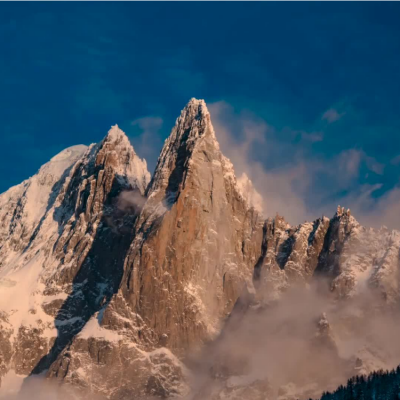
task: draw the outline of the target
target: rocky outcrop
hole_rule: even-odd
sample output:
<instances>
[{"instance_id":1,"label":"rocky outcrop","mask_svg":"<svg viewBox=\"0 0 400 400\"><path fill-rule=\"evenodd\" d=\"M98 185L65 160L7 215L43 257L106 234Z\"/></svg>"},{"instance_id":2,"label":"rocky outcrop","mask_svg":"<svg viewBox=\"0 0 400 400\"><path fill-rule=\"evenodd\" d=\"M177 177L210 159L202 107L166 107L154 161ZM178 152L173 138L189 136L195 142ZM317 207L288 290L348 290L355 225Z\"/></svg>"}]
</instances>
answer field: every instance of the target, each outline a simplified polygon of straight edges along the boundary
<instances>
[{"instance_id":1,"label":"rocky outcrop","mask_svg":"<svg viewBox=\"0 0 400 400\"><path fill-rule=\"evenodd\" d=\"M337 298L346 298L355 294L364 287L379 289L383 300L388 303L394 303L399 299L398 282L399 251L400 247L399 233L395 231L390 232L384 228L378 231L371 228L363 228L348 211L338 207L338 211L331 220L324 217L311 223L307 222L295 227L290 227L279 214L273 219L268 219L264 225L264 234L262 256L255 267L254 280L263 301L270 301L279 297L280 293L295 284L311 282L316 279L324 280Z\"/></svg>"}]
</instances>

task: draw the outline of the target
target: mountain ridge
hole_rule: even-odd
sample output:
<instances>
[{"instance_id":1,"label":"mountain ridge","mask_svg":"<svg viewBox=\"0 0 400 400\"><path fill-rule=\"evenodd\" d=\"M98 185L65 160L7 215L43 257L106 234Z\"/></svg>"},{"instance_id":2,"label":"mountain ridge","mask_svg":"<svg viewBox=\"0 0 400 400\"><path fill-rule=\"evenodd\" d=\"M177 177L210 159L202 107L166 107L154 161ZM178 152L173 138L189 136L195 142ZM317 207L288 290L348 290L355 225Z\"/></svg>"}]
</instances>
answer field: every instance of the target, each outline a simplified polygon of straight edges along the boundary
<instances>
[{"instance_id":1,"label":"mountain ridge","mask_svg":"<svg viewBox=\"0 0 400 400\"><path fill-rule=\"evenodd\" d=\"M198 391L198 398L261 399L265 391L275 396L279 389L264 376L254 375L257 351L249 345L252 340L264 349L259 330L269 332L263 321L276 318L274 309L283 307L296 290L302 293L293 304L312 298L307 305L320 302L317 309L299 310L309 326L308 334L318 339L303 338L307 349L321 348L349 375L356 368L354 358L361 358L367 371L380 363L384 353L362 336L367 345L364 351L361 345L348 352L349 343L360 334L349 318L358 318L360 327L365 325L366 311L390 313L400 299L399 264L400 232L363 228L348 211L339 207L332 219L325 217L292 227L280 215L265 219L260 211L260 197L246 175L236 180L233 165L221 152L205 101L192 98L179 116L160 154L154 175L150 177L145 160L140 159L126 135L115 124L99 144L66 149L50 161L66 167L52 175L38 174L0 196L0 385L13 374L24 376L45 373L50 380L58 380L67 388L106 396L111 399L187 396L201 375L206 383ZM36 182L46 188L38 216L31 217L24 207L32 201L23 194ZM210 360L198 362L200 370L190 368L184 363L195 353L202 359L202 352L210 346L217 346ZM308 386L307 378L295 375L296 385ZM233 349L228 343L253 350L248 354ZM254 324L255 334L253 340L243 328ZM397 355L395 351L387 365L392 366ZM318 375L318 389L326 377ZM313 293L316 284L323 295ZM278 317L277 326L288 322ZM289 312L295 324L301 322ZM359 316L350 317L355 308ZM324 363L313 353L317 363ZM382 346L382 339L373 339Z\"/></svg>"}]
</instances>

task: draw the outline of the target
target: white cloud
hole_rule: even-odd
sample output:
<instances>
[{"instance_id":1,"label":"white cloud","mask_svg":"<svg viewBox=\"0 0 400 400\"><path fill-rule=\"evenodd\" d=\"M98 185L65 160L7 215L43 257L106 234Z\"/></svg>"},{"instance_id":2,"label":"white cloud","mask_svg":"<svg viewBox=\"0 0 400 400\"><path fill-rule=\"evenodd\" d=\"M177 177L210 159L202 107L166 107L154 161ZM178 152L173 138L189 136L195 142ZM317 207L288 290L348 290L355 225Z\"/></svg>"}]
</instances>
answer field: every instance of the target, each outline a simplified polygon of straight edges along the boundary
<instances>
[{"instance_id":1,"label":"white cloud","mask_svg":"<svg viewBox=\"0 0 400 400\"><path fill-rule=\"evenodd\" d=\"M365 225L379 227L383 224L395 228L400 228L400 189L396 189L377 199L373 195L382 185L359 185L360 170L363 165L376 174L382 175L385 166L359 149L346 149L328 159L306 150L307 142L303 147L298 144L294 146L288 141L279 139L280 133L276 131L264 121L247 112L235 113L232 107L223 101L209 105L211 115L217 138L225 155L232 160L238 178L243 172L249 176L258 192L262 195L264 214L269 217L279 212L291 225L314 219L322 215L333 216L338 203L350 209L357 219ZM273 168L267 165L270 159L275 160ZM292 131L294 137L302 131ZM263 157L255 158L255 151Z\"/></svg>"},{"instance_id":2,"label":"white cloud","mask_svg":"<svg viewBox=\"0 0 400 400\"><path fill-rule=\"evenodd\" d=\"M232 115L233 110L230 105L224 102L220 102L209 105L211 115L217 138L220 144L222 152L232 161L237 176L246 173L252 181L256 189L263 196L263 209L266 216L274 216L276 212L282 213L290 221L296 221L308 214L303 200L294 190L294 181L301 181L302 185L308 186L307 176L304 172L305 165L287 166L267 171L261 162L255 161L252 155L252 150L255 145L264 149L267 157L269 152L273 151L274 144L266 138L269 127L264 121L258 120L253 116L244 114L237 116ZM235 137L225 122L227 115L237 125L241 127L240 137Z\"/></svg>"},{"instance_id":3,"label":"white cloud","mask_svg":"<svg viewBox=\"0 0 400 400\"><path fill-rule=\"evenodd\" d=\"M381 189L383 185L378 183L374 185L363 185L357 190L345 197L343 200L346 207L351 207L352 213L358 221L366 226L371 226L377 228L384 226L394 229L400 230L400 188L396 187L379 197L374 196L374 194L377 190Z\"/></svg>"}]
</instances>

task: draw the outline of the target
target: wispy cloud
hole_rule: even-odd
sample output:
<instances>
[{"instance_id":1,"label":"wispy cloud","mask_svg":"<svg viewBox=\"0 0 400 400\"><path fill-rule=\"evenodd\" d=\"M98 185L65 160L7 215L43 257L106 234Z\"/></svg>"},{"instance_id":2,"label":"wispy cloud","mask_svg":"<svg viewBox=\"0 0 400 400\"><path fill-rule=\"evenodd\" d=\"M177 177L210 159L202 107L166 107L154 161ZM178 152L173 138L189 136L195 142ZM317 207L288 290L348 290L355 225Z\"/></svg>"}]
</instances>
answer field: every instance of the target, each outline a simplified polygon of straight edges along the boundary
<instances>
[{"instance_id":1,"label":"wispy cloud","mask_svg":"<svg viewBox=\"0 0 400 400\"><path fill-rule=\"evenodd\" d=\"M364 159L369 170L379 175L383 175L385 166L384 164L378 162L375 158L368 156L364 153Z\"/></svg>"},{"instance_id":2,"label":"wispy cloud","mask_svg":"<svg viewBox=\"0 0 400 400\"><path fill-rule=\"evenodd\" d=\"M144 130L144 131L149 132L157 133L157 132L161 127L163 123L163 122L162 118L158 117L144 117L135 120L131 122L132 127L133 126L137 126Z\"/></svg>"},{"instance_id":3,"label":"wispy cloud","mask_svg":"<svg viewBox=\"0 0 400 400\"><path fill-rule=\"evenodd\" d=\"M329 123L333 123L333 122L337 121L343 117L345 113L340 113L334 108L330 108L323 114L321 119L324 120L325 120Z\"/></svg>"},{"instance_id":4,"label":"wispy cloud","mask_svg":"<svg viewBox=\"0 0 400 400\"><path fill-rule=\"evenodd\" d=\"M301 137L303 140L311 142L311 143L320 142L322 141L324 136L323 133L324 132L309 132L301 131L300 133Z\"/></svg>"},{"instance_id":5,"label":"wispy cloud","mask_svg":"<svg viewBox=\"0 0 400 400\"><path fill-rule=\"evenodd\" d=\"M382 184L366 185L360 184L360 175L364 168L380 176L384 173L384 165L360 149L344 149L337 154L328 157L311 151L307 146L307 132L292 130L292 138L300 134L305 143L291 144L278 132L265 121L248 112L236 112L227 102L218 102L209 106L215 130L223 152L233 163L237 177L244 173L249 176L258 192L262 195L265 216L274 216L277 212L285 217L292 225L314 219L322 215L332 216L339 204L351 209L360 222L375 227L385 224L391 227L400 227L400 209L400 189L395 189L376 199L376 190L381 188ZM267 161L274 160L272 164Z\"/></svg>"},{"instance_id":6,"label":"wispy cloud","mask_svg":"<svg viewBox=\"0 0 400 400\"><path fill-rule=\"evenodd\" d=\"M256 189L263 196L263 209L266 216L274 216L276 212L283 213L288 220L297 222L308 213L303 198L296 193L295 182L301 180L303 186L309 186L308 177L305 173L305 165L300 162L295 165L287 165L267 170L261 161L254 160L253 151L255 147L264 149L266 158L274 151L281 151L280 145L273 140L271 129L266 122L259 119L249 113L243 113L235 115L231 106L225 102L220 102L209 105L209 107L217 137L222 151L233 163L237 176L246 173L252 181ZM234 133L227 121L240 130Z\"/></svg>"},{"instance_id":7,"label":"wispy cloud","mask_svg":"<svg viewBox=\"0 0 400 400\"><path fill-rule=\"evenodd\" d=\"M374 185L363 185L353 192L349 193L343 200L341 204L344 204L352 209L352 214L364 225L378 228L382 226L386 226L392 229L400 229L400 187L397 186L379 197L375 196L376 191L382 188L382 184L379 183Z\"/></svg>"}]
</instances>

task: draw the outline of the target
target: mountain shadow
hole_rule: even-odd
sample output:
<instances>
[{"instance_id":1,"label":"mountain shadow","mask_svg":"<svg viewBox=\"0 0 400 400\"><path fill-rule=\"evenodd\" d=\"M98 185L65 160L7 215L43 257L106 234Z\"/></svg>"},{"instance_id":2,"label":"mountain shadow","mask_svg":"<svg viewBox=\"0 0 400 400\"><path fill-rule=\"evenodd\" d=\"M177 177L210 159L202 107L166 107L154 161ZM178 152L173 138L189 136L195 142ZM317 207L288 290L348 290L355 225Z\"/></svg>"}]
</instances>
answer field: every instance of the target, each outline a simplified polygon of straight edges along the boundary
<instances>
[{"instance_id":1,"label":"mountain shadow","mask_svg":"<svg viewBox=\"0 0 400 400\"><path fill-rule=\"evenodd\" d=\"M124 261L133 239L135 222L140 211L136 204L120 207L118 203L119 194L127 189L120 184L121 180L117 175L114 179L112 187L103 204L103 212L100 220L94 219L98 226L92 242L90 249L82 261L78 260L82 254L79 241L74 248L78 262L76 268L64 266L65 275L62 280L70 283L72 274L72 290L56 314L54 323L57 330L57 336L53 345L50 350L36 365L30 375L40 374L47 370L58 357L71 343L75 336L79 334L91 318L97 313L104 309L118 290L123 275ZM135 190L135 196L139 192Z\"/></svg>"}]
</instances>

